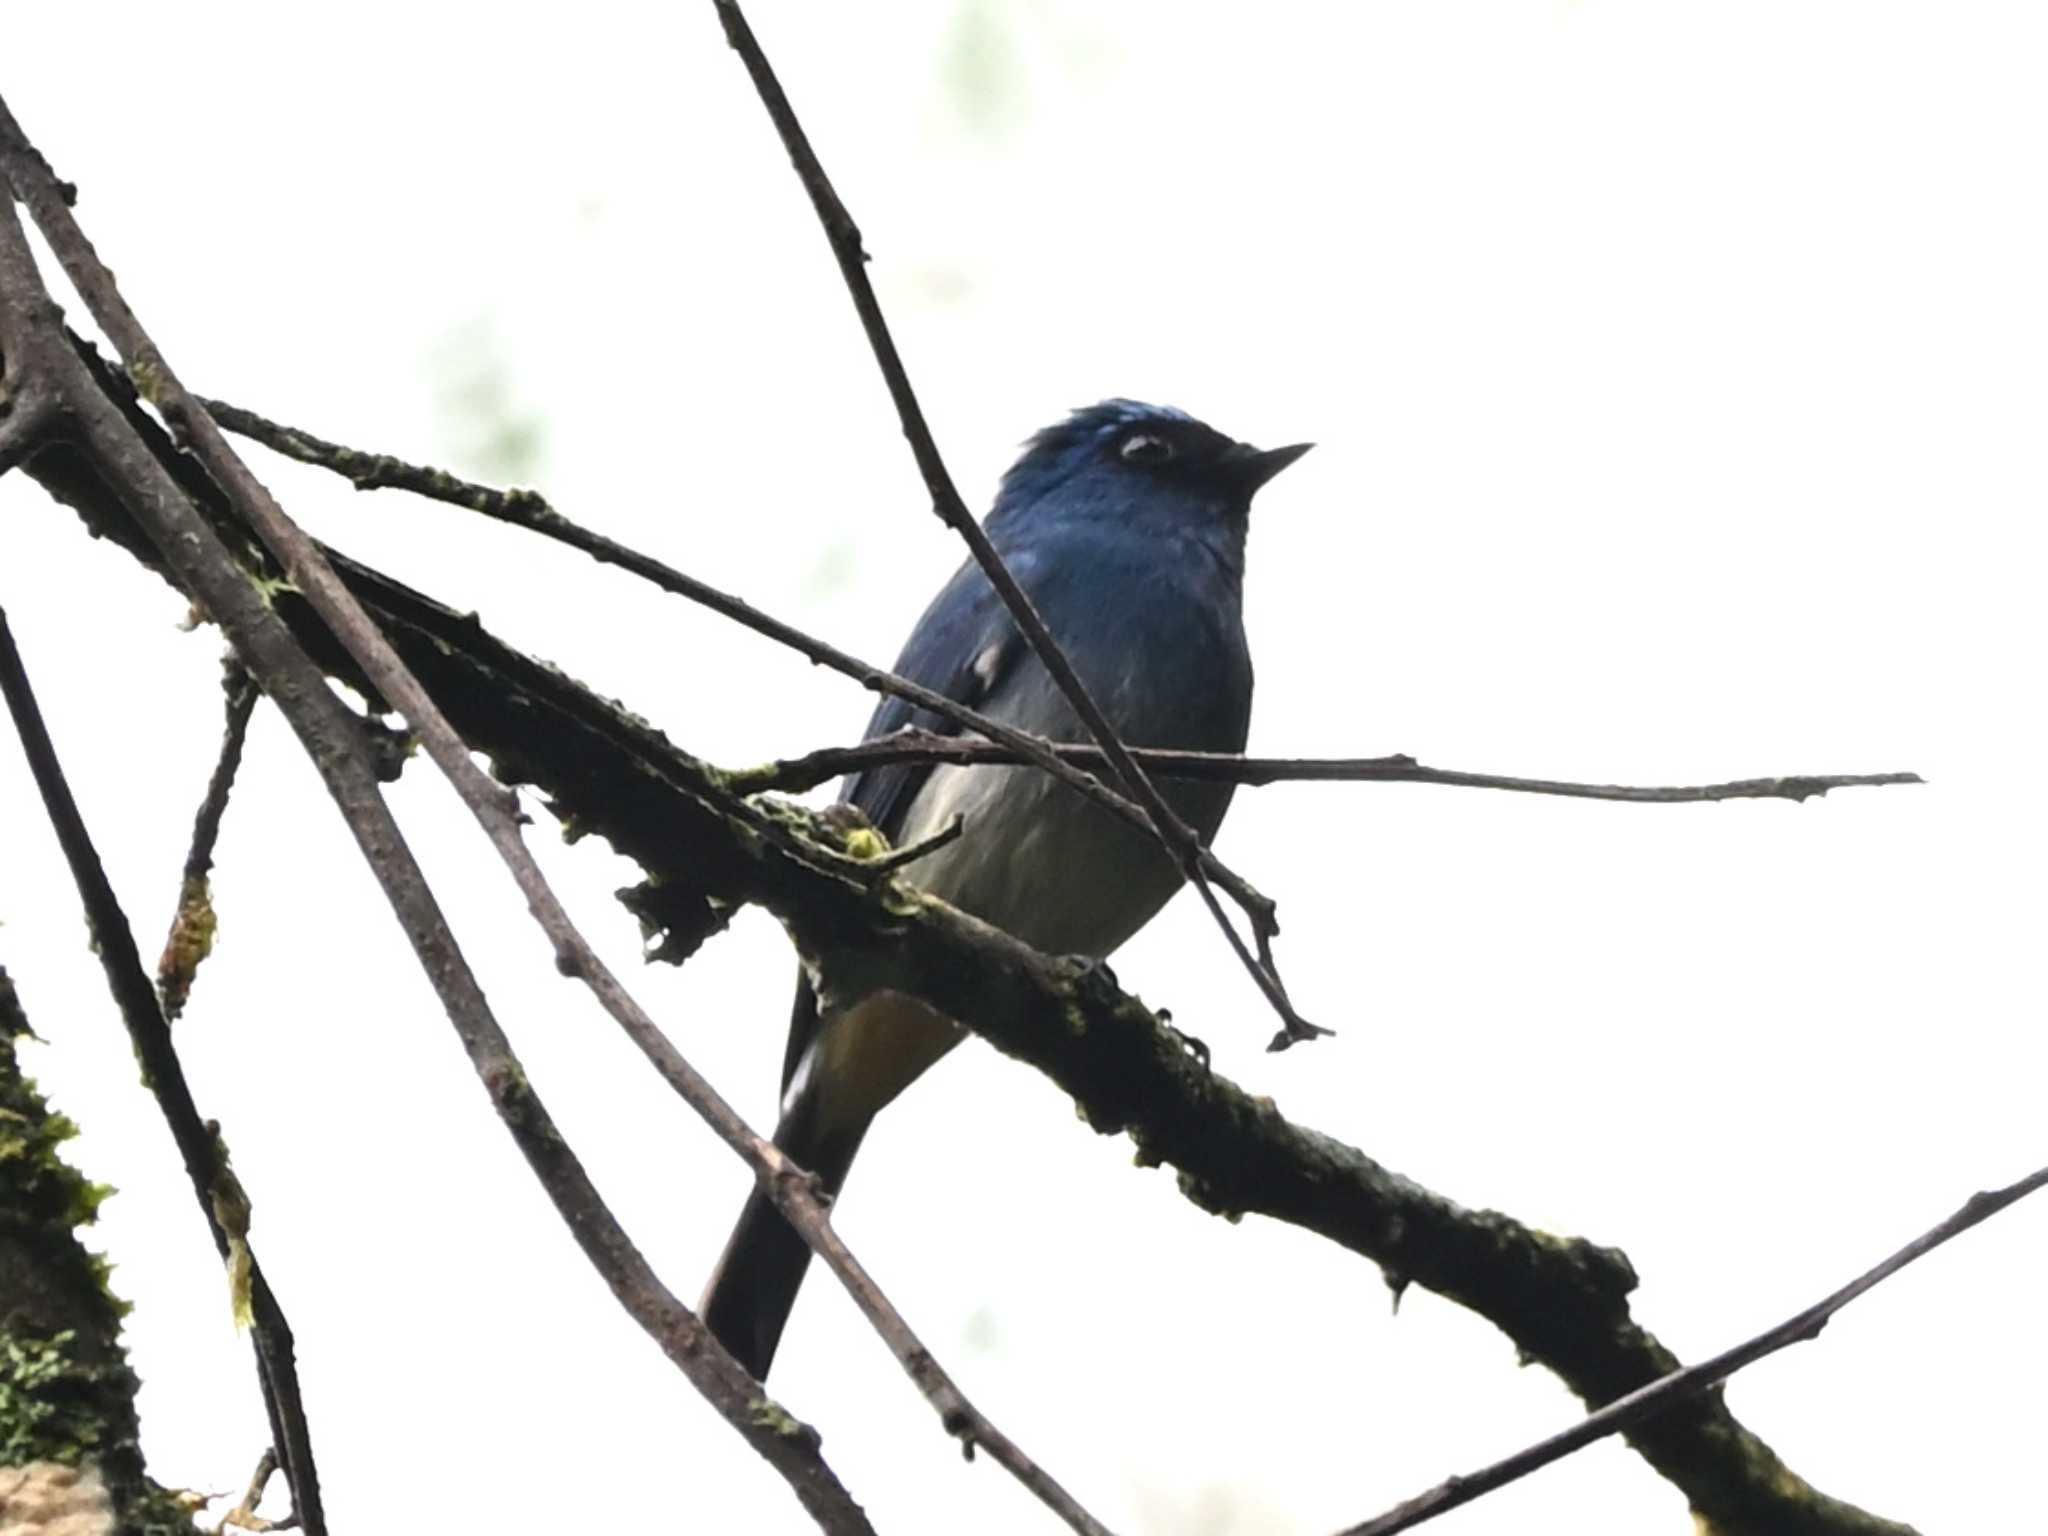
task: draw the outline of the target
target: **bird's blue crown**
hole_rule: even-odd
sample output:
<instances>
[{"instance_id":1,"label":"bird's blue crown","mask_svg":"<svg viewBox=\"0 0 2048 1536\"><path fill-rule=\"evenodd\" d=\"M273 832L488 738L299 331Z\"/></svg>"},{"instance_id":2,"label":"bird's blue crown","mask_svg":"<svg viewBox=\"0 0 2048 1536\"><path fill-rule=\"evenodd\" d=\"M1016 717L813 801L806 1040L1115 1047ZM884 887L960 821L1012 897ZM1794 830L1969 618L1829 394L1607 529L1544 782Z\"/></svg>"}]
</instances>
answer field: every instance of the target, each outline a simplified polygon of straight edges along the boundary
<instances>
[{"instance_id":1,"label":"bird's blue crown","mask_svg":"<svg viewBox=\"0 0 2048 1536\"><path fill-rule=\"evenodd\" d=\"M1028 504L1079 477L1123 480L1155 461L1143 452L1122 452L1135 438L1148 438L1161 445L1158 463L1170 457L1182 463L1198 463L1215 458L1234 446L1230 440L1180 409L1117 397L1075 410L1065 418L1028 438L1022 453L1003 478L996 506L1013 508Z\"/></svg>"},{"instance_id":2,"label":"bird's blue crown","mask_svg":"<svg viewBox=\"0 0 2048 1536\"><path fill-rule=\"evenodd\" d=\"M1037 432L1027 441L1027 450L1050 448L1057 451L1077 443L1111 436L1126 428L1156 424L1162 426L1194 424L1195 419L1178 408L1122 398L1114 398L1076 409L1062 421Z\"/></svg>"}]
</instances>

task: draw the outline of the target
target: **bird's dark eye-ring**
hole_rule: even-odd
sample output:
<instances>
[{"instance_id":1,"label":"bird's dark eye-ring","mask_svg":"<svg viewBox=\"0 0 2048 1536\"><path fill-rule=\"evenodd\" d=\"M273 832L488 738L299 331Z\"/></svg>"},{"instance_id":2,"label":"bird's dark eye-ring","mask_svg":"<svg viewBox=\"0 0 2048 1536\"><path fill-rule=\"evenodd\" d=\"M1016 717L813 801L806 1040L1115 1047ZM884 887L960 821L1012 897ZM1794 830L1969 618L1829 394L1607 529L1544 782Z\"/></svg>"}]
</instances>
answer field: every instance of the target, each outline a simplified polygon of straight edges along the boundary
<instances>
[{"instance_id":1,"label":"bird's dark eye-ring","mask_svg":"<svg viewBox=\"0 0 2048 1536\"><path fill-rule=\"evenodd\" d=\"M1119 446L1119 455L1125 462L1143 465L1163 464L1174 456L1174 446L1165 438L1154 434L1141 432L1130 435Z\"/></svg>"}]
</instances>

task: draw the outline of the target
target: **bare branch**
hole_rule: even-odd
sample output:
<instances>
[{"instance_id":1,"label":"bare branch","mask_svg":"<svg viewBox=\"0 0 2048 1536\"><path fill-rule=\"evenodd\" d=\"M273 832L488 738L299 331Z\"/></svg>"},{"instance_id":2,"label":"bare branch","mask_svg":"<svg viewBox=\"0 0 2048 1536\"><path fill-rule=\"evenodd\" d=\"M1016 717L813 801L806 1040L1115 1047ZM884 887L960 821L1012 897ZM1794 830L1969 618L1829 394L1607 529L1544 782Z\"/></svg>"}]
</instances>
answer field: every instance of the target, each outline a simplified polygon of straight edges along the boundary
<instances>
[{"instance_id":1,"label":"bare branch","mask_svg":"<svg viewBox=\"0 0 2048 1536\"><path fill-rule=\"evenodd\" d=\"M1975 1194L1955 1212L1859 1277L1776 1327L1693 1366L1677 1370L1606 1405L1567 1430L1470 1474L1454 1477L1376 1517L1346 1530L1340 1536L1396 1536L1525 1476L1603 1438L1640 1423L1678 1401L1703 1392L1747 1366L1789 1346L1817 1338L1830 1319L1845 1306L1929 1252L2048 1184L2048 1168L2043 1168L2008 1186Z\"/></svg>"},{"instance_id":2,"label":"bare branch","mask_svg":"<svg viewBox=\"0 0 2048 1536\"><path fill-rule=\"evenodd\" d=\"M11 368L34 370L42 386L62 396L95 475L117 491L162 563L226 630L243 660L298 733L387 896L496 1110L580 1246L628 1312L748 1443L781 1474L821 1528L835 1536L869 1536L869 1521L819 1455L817 1434L774 1403L660 1281L613 1217L528 1080L466 962L382 797L359 729L263 593L254 585L129 415L108 395L60 327L10 203L0 210L0 340ZM111 336L132 350L130 376L175 405L187 401L69 215L61 190L0 103L0 165ZM300 1518L310 1519L304 1492L294 1487ZM157 1002L144 977L142 989L153 1012ZM171 418L189 426L190 413L173 410Z\"/></svg>"},{"instance_id":3,"label":"bare branch","mask_svg":"<svg viewBox=\"0 0 2048 1536\"><path fill-rule=\"evenodd\" d=\"M1284 782L1411 782L1629 802L1667 804L1750 798L1780 798L1801 801L1841 788L1924 783L1918 774L1907 772L1849 775L1794 775L1687 786L1606 785L1516 777L1431 768L1404 754L1348 759L1274 758L1132 747L1132 755L1151 772L1165 778L1223 781L1254 787ZM801 792L838 776L896 763L926 760L956 765L1018 764L1023 757L1003 745L909 727L848 747L822 749L731 775L733 787L743 792ZM1104 771L1104 759L1098 748L1054 743L1052 749L1068 764L1094 772Z\"/></svg>"},{"instance_id":4,"label":"bare branch","mask_svg":"<svg viewBox=\"0 0 2048 1536\"><path fill-rule=\"evenodd\" d=\"M938 1413L948 1433L989 1453L1082 1536L1109 1536L1099 1523L967 1400L832 1230L810 1177L750 1128L694 1069L583 938L524 843L516 795L477 766L466 744L311 538L298 528L236 455L203 405L187 392L118 292L65 206L16 156L10 169L51 245L144 393L203 463L240 518L253 529L381 695L400 711L496 849L554 949L559 970L582 981L668 1082L752 1167L757 1178L851 1293ZM0 131L18 135L10 120L0 119Z\"/></svg>"},{"instance_id":5,"label":"bare branch","mask_svg":"<svg viewBox=\"0 0 2048 1536\"><path fill-rule=\"evenodd\" d=\"M262 1391L274 1438L298 1510L311 1536L325 1536L323 1505L296 1368L292 1330L247 1241L246 1205L232 1179L217 1128L202 1118L192 1097L165 1016L136 949L134 937L67 784L4 613L0 609L0 688L49 818L79 891L96 951L148 1085L171 1132L219 1253L233 1276L246 1273L248 1311ZM241 1231L230 1230L222 1215L238 1203ZM13 226L11 206L0 225Z\"/></svg>"},{"instance_id":6,"label":"bare branch","mask_svg":"<svg viewBox=\"0 0 2048 1536\"><path fill-rule=\"evenodd\" d=\"M1272 903L1244 907L1253 924L1259 954L1253 954L1211 890L1202 840L1171 808L1130 753L976 519L967 509L943 462L865 272L866 256L859 231L831 184L772 69L735 0L714 0L730 45L739 54L813 204L888 389L937 516L960 536L1051 678L1072 705L1126 792L1141 806L1153 832L1197 892L1237 956L1284 1025L1269 1045L1274 1051L1333 1032L1304 1019L1290 1002L1274 961L1270 942L1279 929Z\"/></svg>"}]
</instances>

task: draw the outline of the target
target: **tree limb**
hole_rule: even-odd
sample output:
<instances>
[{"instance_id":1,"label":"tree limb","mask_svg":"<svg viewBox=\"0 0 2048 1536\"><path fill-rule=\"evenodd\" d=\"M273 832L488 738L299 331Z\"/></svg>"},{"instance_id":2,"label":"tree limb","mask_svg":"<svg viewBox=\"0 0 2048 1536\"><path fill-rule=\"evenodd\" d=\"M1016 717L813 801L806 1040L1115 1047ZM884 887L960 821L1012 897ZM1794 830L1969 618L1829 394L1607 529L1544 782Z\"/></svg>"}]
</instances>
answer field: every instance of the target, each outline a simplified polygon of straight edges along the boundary
<instances>
[{"instance_id":1,"label":"tree limb","mask_svg":"<svg viewBox=\"0 0 2048 1536\"><path fill-rule=\"evenodd\" d=\"M1103 1134L1131 1134L1144 1161L1175 1166L1183 1193L1209 1211L1266 1214L1319 1233L1381 1264L1393 1285L1420 1284L1479 1313L1595 1407L1669 1374L1680 1362L1628 1314L1635 1274L1619 1251L1533 1230L1499 1213L1468 1210L1386 1169L1354 1148L1299 1125L1189 1057L1182 1039L1102 972L1036 953L995 930L896 885L870 886L836 856L831 828L798 806L736 793L735 778L687 754L643 720L500 641L478 623L330 550L331 558L469 743L490 755L500 778L540 788L571 835L598 834L649 872L649 883L625 895L672 959L692 951L746 901L767 906L841 989L885 985L921 998L1053 1078ZM1699 1509L1728 1530L1902 1536L1907 1530L1819 1494L1712 1398L1682 1406L1631 1432L1629 1441ZM78 464L54 447L31 461L27 470L99 532L156 566ZM277 609L322 663L358 686L368 687L291 592L277 591ZM203 506L218 503L218 492L196 475L189 486ZM171 463L182 463L157 431L152 441Z\"/></svg>"},{"instance_id":2,"label":"tree limb","mask_svg":"<svg viewBox=\"0 0 2048 1536\"><path fill-rule=\"evenodd\" d=\"M147 416L109 390L109 376L91 371L59 324L9 201L0 211L0 340L10 373L61 405L65 438L26 457L29 468L66 499L114 496L136 525L127 542L153 546L156 568L166 571L224 627L246 665L298 733L403 926L495 1108L575 1238L628 1312L748 1443L782 1475L822 1529L837 1536L869 1536L871 1525L819 1454L817 1434L774 1403L661 1282L611 1214L534 1090L483 996L379 791L359 729L279 615L278 607L198 509L206 503L228 523L211 482L143 426ZM82 237L69 228L69 209L53 177L0 104L0 161L17 194L35 211L60 258L89 293L112 288ZM161 391L170 375L144 337L132 372ZM234 541L241 558L255 558L245 538ZM185 467L183 476L171 473L165 456Z\"/></svg>"},{"instance_id":3,"label":"tree limb","mask_svg":"<svg viewBox=\"0 0 2048 1536\"><path fill-rule=\"evenodd\" d=\"M524 843L516 794L478 768L466 743L311 538L298 528L232 450L203 405L187 392L117 289L49 180L17 153L10 157L9 173L65 269L150 400L220 485L237 519L254 530L324 625L385 699L399 709L497 852L552 946L560 972L581 980L671 1086L750 1166L762 1186L847 1288L953 1435L971 1452L979 1445L1081 1536L1110 1536L1106 1529L966 1398L832 1229L813 1181L770 1142L756 1135L693 1067L583 938ZM19 142L19 132L0 108L0 130Z\"/></svg>"},{"instance_id":4,"label":"tree limb","mask_svg":"<svg viewBox=\"0 0 2048 1536\"><path fill-rule=\"evenodd\" d=\"M1393 1285L1419 1284L1480 1313L1594 1407L1665 1376L1680 1363L1628 1314L1635 1274L1619 1251L1536 1231L1499 1213L1468 1210L1390 1171L1354 1148L1299 1125L1190 1057L1179 1037L1102 972L1036 953L975 920L897 886L869 887L841 860L808 855L832 848L831 829L799 806L736 794L731 776L689 755L644 721L500 641L476 621L330 551L339 570L471 744L490 755L500 778L539 787L572 836L597 833L650 874L628 903L663 941L662 958L689 953L746 901L767 906L841 989L883 984L925 1000L1057 1081L1101 1133L1131 1135L1145 1161L1175 1166L1183 1193L1209 1211L1265 1214L1317 1232L1381 1264ZM1908 1530L1828 1498L1797 1477L1714 1397L1677 1407L1628 1436L1639 1452L1725 1530L1901 1536ZM100 532L155 566L78 464L54 448L31 460L27 470ZM367 688L293 593L278 591L277 609L325 666ZM191 492L212 506L219 493L195 476ZM181 462L156 432L157 452Z\"/></svg>"}]
</instances>

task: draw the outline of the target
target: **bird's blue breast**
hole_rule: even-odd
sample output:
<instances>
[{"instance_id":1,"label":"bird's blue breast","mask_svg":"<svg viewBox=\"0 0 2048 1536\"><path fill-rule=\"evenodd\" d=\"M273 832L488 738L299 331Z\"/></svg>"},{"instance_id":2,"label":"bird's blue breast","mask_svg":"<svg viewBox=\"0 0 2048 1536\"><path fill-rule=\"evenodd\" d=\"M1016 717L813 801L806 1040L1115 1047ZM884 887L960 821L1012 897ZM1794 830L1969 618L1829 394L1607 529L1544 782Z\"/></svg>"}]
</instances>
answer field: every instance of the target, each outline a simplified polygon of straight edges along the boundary
<instances>
[{"instance_id":1,"label":"bird's blue breast","mask_svg":"<svg viewBox=\"0 0 2048 1536\"><path fill-rule=\"evenodd\" d=\"M1242 751L1248 730L1253 678L1244 631L1238 574L1209 540L1197 537L1135 539L1114 529L1068 529L1055 555L1025 560L1029 576L1021 583L1093 696L1128 744L1225 752ZM1029 674L1053 686L1033 656L1019 663Z\"/></svg>"}]
</instances>

